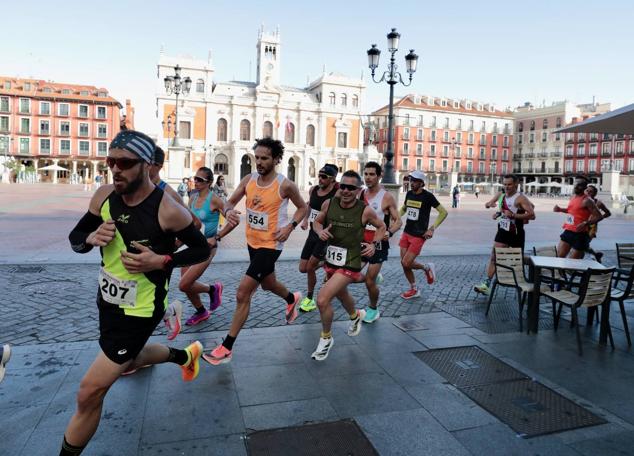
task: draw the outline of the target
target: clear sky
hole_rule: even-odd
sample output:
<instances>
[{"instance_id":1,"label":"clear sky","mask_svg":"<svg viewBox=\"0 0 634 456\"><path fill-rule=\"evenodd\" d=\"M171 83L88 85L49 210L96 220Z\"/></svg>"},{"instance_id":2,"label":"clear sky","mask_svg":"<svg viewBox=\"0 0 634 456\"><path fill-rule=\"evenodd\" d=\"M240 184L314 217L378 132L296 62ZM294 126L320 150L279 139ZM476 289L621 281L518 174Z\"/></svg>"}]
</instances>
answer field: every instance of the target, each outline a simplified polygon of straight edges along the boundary
<instances>
[{"instance_id":1,"label":"clear sky","mask_svg":"<svg viewBox=\"0 0 634 456\"><path fill-rule=\"evenodd\" d=\"M388 87L370 82L366 51L375 42L382 51L381 68L386 64L386 35L393 26L402 34L397 60L404 70L404 56L411 47L421 58L412 86L397 88L397 95L415 93L492 102L501 107L515 107L528 100L537 105L559 100L611 102L613 108L634 102L634 61L631 56L634 43L634 2L627 0L536 0L518 3L510 1L417 0L383 1L366 0L274 1L221 1L217 0L147 1L23 1L6 3L2 8L4 45L0 47L0 75L41 78L60 82L90 84L106 88L122 103L130 97L136 109L136 128L154 134L158 129L155 113L156 65L162 44L167 55L190 55L204 60L211 48L217 81L255 79L256 37L262 22L269 32L280 26L282 44L281 83L300 87L319 76L324 68L358 78L363 73L368 88L365 108L368 112L387 103Z\"/></svg>"}]
</instances>

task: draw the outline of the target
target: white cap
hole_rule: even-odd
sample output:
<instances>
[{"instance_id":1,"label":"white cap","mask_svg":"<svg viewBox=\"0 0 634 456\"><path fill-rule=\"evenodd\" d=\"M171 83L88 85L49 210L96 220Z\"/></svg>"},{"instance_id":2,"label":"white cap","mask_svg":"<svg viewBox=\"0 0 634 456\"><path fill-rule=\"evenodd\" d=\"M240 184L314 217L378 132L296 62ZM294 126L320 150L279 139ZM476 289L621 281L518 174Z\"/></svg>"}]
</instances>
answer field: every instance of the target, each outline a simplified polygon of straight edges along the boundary
<instances>
[{"instance_id":1,"label":"white cap","mask_svg":"<svg viewBox=\"0 0 634 456\"><path fill-rule=\"evenodd\" d=\"M424 181L426 180L426 176L423 171L418 170L414 170L414 171L409 172L408 176L418 180Z\"/></svg>"}]
</instances>

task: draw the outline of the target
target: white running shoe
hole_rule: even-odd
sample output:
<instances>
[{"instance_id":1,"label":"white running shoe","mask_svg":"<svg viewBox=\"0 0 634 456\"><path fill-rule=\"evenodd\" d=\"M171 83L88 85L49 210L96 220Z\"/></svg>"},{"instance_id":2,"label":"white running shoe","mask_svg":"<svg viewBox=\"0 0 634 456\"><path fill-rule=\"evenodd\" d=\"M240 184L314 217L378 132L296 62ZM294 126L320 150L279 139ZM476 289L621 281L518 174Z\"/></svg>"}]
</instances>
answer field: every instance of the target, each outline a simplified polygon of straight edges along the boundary
<instances>
[{"instance_id":1,"label":"white running shoe","mask_svg":"<svg viewBox=\"0 0 634 456\"><path fill-rule=\"evenodd\" d=\"M349 336L353 337L358 335L360 331L362 326L362 322L366 315L366 311L363 309L357 311L357 317L353 320L351 320L347 333Z\"/></svg>"},{"instance_id":2,"label":"white running shoe","mask_svg":"<svg viewBox=\"0 0 634 456\"><path fill-rule=\"evenodd\" d=\"M175 300L169 305L163 318L165 325L168 329L167 340L173 340L180 333L181 329L182 308L182 304L179 300Z\"/></svg>"},{"instance_id":3,"label":"white running shoe","mask_svg":"<svg viewBox=\"0 0 634 456\"><path fill-rule=\"evenodd\" d=\"M384 281L384 279L383 275L379 272L376 277L375 282L376 286L381 286Z\"/></svg>"},{"instance_id":4,"label":"white running shoe","mask_svg":"<svg viewBox=\"0 0 634 456\"><path fill-rule=\"evenodd\" d=\"M324 361L328 356L329 352L331 348L334 344L334 337L326 338L322 338L320 337L318 345L315 351L312 353L311 358L318 361Z\"/></svg>"},{"instance_id":5,"label":"white running shoe","mask_svg":"<svg viewBox=\"0 0 634 456\"><path fill-rule=\"evenodd\" d=\"M0 356L0 383L3 379L5 374L6 369L6 365L10 359L11 357L11 348L9 344L6 344L2 346Z\"/></svg>"}]
</instances>

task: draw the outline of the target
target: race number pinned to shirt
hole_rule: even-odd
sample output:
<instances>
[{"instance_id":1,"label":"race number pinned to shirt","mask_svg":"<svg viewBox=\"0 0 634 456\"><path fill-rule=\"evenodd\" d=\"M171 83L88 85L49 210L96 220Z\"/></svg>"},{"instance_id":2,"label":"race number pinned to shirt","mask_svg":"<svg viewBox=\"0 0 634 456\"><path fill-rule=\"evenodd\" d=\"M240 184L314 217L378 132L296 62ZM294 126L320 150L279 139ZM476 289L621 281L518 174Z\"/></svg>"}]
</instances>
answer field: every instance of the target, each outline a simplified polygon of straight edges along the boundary
<instances>
[{"instance_id":1,"label":"race number pinned to shirt","mask_svg":"<svg viewBox=\"0 0 634 456\"><path fill-rule=\"evenodd\" d=\"M417 208L407 207L406 213L408 221L409 220L417 221L419 217L419 209Z\"/></svg>"},{"instance_id":2,"label":"race number pinned to shirt","mask_svg":"<svg viewBox=\"0 0 634 456\"><path fill-rule=\"evenodd\" d=\"M570 225L574 225L574 216L571 214L567 214L566 219L566 224Z\"/></svg>"},{"instance_id":3,"label":"race number pinned to shirt","mask_svg":"<svg viewBox=\"0 0 634 456\"><path fill-rule=\"evenodd\" d=\"M347 256L347 249L345 248L329 245L327 249L326 256L326 261L331 264L337 266L344 266L346 262Z\"/></svg>"},{"instance_id":4,"label":"race number pinned to shirt","mask_svg":"<svg viewBox=\"0 0 634 456\"><path fill-rule=\"evenodd\" d=\"M99 274L99 287L101 291L102 297L108 303L120 306L125 306L134 307L136 302L137 288L137 282L133 280L122 280L109 273L102 268L101 267Z\"/></svg>"},{"instance_id":5,"label":"race number pinned to shirt","mask_svg":"<svg viewBox=\"0 0 634 456\"><path fill-rule=\"evenodd\" d=\"M311 211L309 217L309 222L312 223L314 222L316 218L319 213L319 210L313 209L311 207Z\"/></svg>"},{"instance_id":6,"label":"race number pinned to shirt","mask_svg":"<svg viewBox=\"0 0 634 456\"><path fill-rule=\"evenodd\" d=\"M498 223L500 229L507 231L510 231L511 222L509 218L504 217L500 219Z\"/></svg>"},{"instance_id":7,"label":"race number pinned to shirt","mask_svg":"<svg viewBox=\"0 0 634 456\"><path fill-rule=\"evenodd\" d=\"M247 223L252 229L264 231L268 230L268 214L265 212L259 212L247 209Z\"/></svg>"}]
</instances>

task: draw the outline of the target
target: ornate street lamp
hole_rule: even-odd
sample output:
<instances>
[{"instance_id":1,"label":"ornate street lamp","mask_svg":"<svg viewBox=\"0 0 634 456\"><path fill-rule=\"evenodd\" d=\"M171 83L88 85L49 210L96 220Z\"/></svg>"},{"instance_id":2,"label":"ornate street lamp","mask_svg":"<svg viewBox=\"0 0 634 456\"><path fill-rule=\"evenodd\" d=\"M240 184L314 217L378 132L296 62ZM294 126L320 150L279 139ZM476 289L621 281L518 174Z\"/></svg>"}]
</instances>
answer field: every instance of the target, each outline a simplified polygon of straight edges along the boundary
<instances>
[{"instance_id":1,"label":"ornate street lamp","mask_svg":"<svg viewBox=\"0 0 634 456\"><path fill-rule=\"evenodd\" d=\"M400 82L402 85L407 86L411 85L413 74L416 70L418 58L413 49L405 56L406 70L409 75L409 82L404 82L400 73L397 71L398 67L395 62L395 54L398 50L400 35L393 27L391 31L387 36L388 46L388 51L391 55L388 70L384 72L380 80L375 80L375 71L379 65L380 51L375 44L367 51L369 68L371 69L372 80L377 83L386 81L390 87L389 101L387 150L384 155L386 160L384 170L383 183L391 184L395 184L394 167L392 161L394 156L394 152L392 147L393 135L393 124L394 120L393 109L394 85Z\"/></svg>"},{"instance_id":2,"label":"ornate street lamp","mask_svg":"<svg viewBox=\"0 0 634 456\"><path fill-rule=\"evenodd\" d=\"M174 136L172 146L177 147L179 146L178 139L178 98L181 93L185 96L189 94L191 87L192 81L189 77L181 78L181 68L178 64L174 69L175 72L173 76L166 76L164 79L165 88L168 95L175 94L176 102L174 121ZM168 115L168 129L169 127L170 118Z\"/></svg>"}]
</instances>

